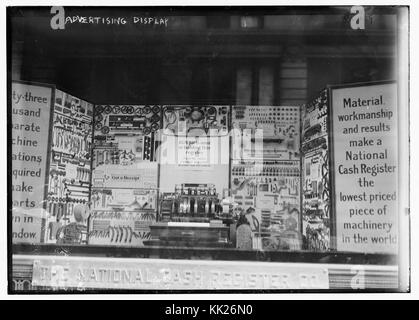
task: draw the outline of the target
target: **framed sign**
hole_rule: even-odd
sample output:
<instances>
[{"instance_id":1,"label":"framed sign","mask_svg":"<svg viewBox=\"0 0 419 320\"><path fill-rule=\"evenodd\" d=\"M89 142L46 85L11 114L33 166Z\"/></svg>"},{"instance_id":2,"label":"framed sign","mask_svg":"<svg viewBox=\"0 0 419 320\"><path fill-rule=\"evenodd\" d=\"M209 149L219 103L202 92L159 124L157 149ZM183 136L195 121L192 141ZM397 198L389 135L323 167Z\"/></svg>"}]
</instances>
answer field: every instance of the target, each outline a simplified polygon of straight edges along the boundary
<instances>
[{"instance_id":1,"label":"framed sign","mask_svg":"<svg viewBox=\"0 0 419 320\"><path fill-rule=\"evenodd\" d=\"M341 251L346 251L376 253L397 253L398 243L398 169L397 84L393 82L381 82L377 83L358 84L344 87L331 87L331 139L332 145L331 154L334 167L332 171L332 183L334 191L334 209L336 217L335 225L336 239L336 250Z\"/></svg>"}]
</instances>

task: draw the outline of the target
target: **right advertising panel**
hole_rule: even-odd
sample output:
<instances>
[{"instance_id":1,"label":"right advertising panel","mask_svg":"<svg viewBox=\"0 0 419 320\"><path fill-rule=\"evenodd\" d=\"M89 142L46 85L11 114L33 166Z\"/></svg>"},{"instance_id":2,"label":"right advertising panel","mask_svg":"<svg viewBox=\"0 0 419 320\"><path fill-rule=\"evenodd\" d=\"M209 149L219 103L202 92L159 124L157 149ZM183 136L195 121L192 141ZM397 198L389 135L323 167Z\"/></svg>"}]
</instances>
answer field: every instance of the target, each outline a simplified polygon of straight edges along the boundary
<instances>
[{"instance_id":1,"label":"right advertising panel","mask_svg":"<svg viewBox=\"0 0 419 320\"><path fill-rule=\"evenodd\" d=\"M387 253L396 254L398 250L398 169L397 86L395 82L383 83L334 88L331 89L332 131L332 160L334 164L333 176L334 184L334 205L336 216L336 245L338 251L349 251L369 253Z\"/></svg>"}]
</instances>

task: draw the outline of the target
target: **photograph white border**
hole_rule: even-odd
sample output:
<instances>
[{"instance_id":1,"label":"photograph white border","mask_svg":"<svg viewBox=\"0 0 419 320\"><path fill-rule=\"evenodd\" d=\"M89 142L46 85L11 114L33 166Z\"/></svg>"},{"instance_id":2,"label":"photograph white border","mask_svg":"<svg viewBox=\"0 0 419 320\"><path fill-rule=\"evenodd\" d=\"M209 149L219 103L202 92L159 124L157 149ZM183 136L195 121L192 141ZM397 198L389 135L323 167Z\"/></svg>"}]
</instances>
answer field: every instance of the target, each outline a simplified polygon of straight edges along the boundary
<instances>
[{"instance_id":1,"label":"photograph white border","mask_svg":"<svg viewBox=\"0 0 419 320\"><path fill-rule=\"evenodd\" d=\"M419 119L416 104L418 100L419 90L415 89L410 91L410 166L411 223L410 227L412 231L411 236L411 282L412 286L411 293L389 294L367 294L357 293L328 295L326 299L419 299L418 288L419 283L417 270L418 260L418 232L419 228L417 216L418 200L417 196L419 189L417 148L415 148L418 126L412 125ZM282 299L325 299L324 294L308 294L304 293L294 294L210 294L142 294L114 295L104 294L84 295L82 299L144 299L157 300L190 299L203 300L208 299L239 300L258 300L262 299L273 300ZM399 71L403 76L406 72L405 68L406 56L410 53L410 83L403 84L400 88L405 93L409 88L415 88L417 76L416 57L418 42L417 34L419 19L417 12L417 4L413 1L387 1L356 1L356 5L410 5L410 34L403 38L410 37L410 48L405 50L407 43L401 44L402 54L399 58L404 65ZM4 182L0 187L0 202L2 206L4 217L3 223L0 223L0 258L0 297L4 299L21 299L40 300L45 299L46 295L7 295L7 226L5 218L7 213L7 186ZM46 5L79 6L112 6L116 2L107 0L95 1L58 1L46 1L7 1L1 12L2 30L2 43L6 43L6 6ZM249 2L225 0L201 1L192 0L188 1L146 1L141 1L141 6L200 5L210 6L245 5L256 6L265 5L289 5L287 1L267 1ZM7 103L6 60L6 50L3 50L3 58L1 66L3 76L1 80L2 89L2 100L5 106L1 109L0 120L0 126L3 131L0 137L0 144L4 154L6 154L7 144L6 124L7 118L6 107ZM310 1L296 1L291 5L355 5L354 1L318 1L314 3ZM2 157L0 179L6 182L7 172L6 157ZM48 295L48 299L79 299L79 296L68 294L63 295ZM139 1L120 1L117 6L139 6ZM402 270L406 270L407 257L403 257L401 263ZM403 222L403 233L408 234L405 229L409 223ZM408 110L403 107L399 114L407 114ZM406 146L402 146L402 151L407 157ZM403 132L399 132L404 138L408 132ZM401 102L407 103L408 98L405 94L406 100Z\"/></svg>"}]
</instances>

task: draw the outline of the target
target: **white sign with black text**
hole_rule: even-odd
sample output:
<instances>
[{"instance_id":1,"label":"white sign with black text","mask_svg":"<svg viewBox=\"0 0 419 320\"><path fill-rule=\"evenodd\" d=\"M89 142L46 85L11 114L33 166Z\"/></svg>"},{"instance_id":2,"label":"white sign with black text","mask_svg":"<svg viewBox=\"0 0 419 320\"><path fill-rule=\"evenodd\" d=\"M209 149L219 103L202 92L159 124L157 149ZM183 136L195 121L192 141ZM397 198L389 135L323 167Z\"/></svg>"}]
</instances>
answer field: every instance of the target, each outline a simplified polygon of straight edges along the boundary
<instances>
[{"instance_id":1,"label":"white sign with black text","mask_svg":"<svg viewBox=\"0 0 419 320\"><path fill-rule=\"evenodd\" d=\"M53 87L13 82L11 98L12 120L12 133L11 137L12 149L12 168L11 172L12 188L12 202L13 242L41 243L41 235L42 219L46 219L46 212L44 208L45 192L48 157L48 147Z\"/></svg>"},{"instance_id":2,"label":"white sign with black text","mask_svg":"<svg viewBox=\"0 0 419 320\"><path fill-rule=\"evenodd\" d=\"M332 88L332 118L333 122L332 133L333 144L335 208L336 216L336 238L338 251L346 251L376 253L397 253L398 243L398 224L397 203L398 199L397 108L397 88L396 83L384 83L361 86L356 86L341 88Z\"/></svg>"}]
</instances>

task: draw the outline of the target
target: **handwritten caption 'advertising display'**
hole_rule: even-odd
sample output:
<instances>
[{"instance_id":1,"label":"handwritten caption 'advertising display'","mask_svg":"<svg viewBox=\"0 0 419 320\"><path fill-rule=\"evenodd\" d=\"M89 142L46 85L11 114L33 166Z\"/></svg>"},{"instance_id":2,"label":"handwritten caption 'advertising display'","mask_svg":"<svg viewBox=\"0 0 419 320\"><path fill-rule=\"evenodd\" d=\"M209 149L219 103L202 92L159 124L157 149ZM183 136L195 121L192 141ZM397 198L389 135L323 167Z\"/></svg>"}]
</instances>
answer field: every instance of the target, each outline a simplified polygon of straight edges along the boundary
<instances>
[{"instance_id":1,"label":"handwritten caption 'advertising display'","mask_svg":"<svg viewBox=\"0 0 419 320\"><path fill-rule=\"evenodd\" d=\"M42 220L45 216L44 204L45 194L45 182L47 166L49 129L52 97L52 88L13 82L11 99L12 107L12 133L11 137L12 147L12 168L11 172L12 188L12 214L13 228L12 235L14 243L25 242L38 244L41 240L41 234Z\"/></svg>"},{"instance_id":2,"label":"handwritten caption 'advertising display'","mask_svg":"<svg viewBox=\"0 0 419 320\"><path fill-rule=\"evenodd\" d=\"M397 88L395 83L388 83L358 87L352 87L332 89L333 131L333 152L334 160L336 227L337 250L376 253L397 253L398 241L398 217L397 213L398 189L397 181L398 173L397 146Z\"/></svg>"}]
</instances>

